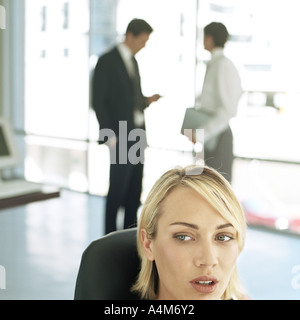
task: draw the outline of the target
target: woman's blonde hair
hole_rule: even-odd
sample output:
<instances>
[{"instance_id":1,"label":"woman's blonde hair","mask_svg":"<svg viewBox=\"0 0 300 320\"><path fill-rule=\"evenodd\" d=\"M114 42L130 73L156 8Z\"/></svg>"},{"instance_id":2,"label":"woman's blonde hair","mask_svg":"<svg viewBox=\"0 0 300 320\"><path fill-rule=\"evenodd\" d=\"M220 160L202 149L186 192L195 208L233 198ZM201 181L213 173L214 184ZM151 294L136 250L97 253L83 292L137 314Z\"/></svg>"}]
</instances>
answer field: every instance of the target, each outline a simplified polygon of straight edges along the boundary
<instances>
[{"instance_id":1,"label":"woman's blonde hair","mask_svg":"<svg viewBox=\"0 0 300 320\"><path fill-rule=\"evenodd\" d=\"M142 299L152 300L156 298L158 282L159 281L155 263L147 259L144 253L143 244L141 238L141 230L146 229L148 239L155 239L157 230L158 221L162 213L162 203L172 189L179 186L191 188L197 192L230 223L233 225L237 232L237 240L240 254L244 246L246 227L245 217L242 208L233 191L226 179L213 169L206 167L192 166L181 169L172 169L165 173L153 186L145 202L138 222L137 239L137 244L138 252L141 262L141 267L138 278L132 290L138 293ZM228 285L222 297L225 300L234 298L238 298L244 295L244 291L238 276L236 265Z\"/></svg>"}]
</instances>

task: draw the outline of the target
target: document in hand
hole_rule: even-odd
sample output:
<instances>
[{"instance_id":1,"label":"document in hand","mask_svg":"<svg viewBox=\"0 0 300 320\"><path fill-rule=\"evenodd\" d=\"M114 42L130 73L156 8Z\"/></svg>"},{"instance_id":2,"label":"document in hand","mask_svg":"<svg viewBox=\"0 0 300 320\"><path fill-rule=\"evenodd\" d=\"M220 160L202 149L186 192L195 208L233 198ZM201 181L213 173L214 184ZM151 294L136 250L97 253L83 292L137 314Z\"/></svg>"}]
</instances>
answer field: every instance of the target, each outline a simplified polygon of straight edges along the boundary
<instances>
[{"instance_id":1,"label":"document in hand","mask_svg":"<svg viewBox=\"0 0 300 320\"><path fill-rule=\"evenodd\" d=\"M184 130L186 129L190 129L194 130L199 129L204 129L205 124L213 117L213 114L209 113L206 111L199 109L200 110L193 108L187 108L183 122L181 130L181 133L184 134Z\"/></svg>"}]
</instances>

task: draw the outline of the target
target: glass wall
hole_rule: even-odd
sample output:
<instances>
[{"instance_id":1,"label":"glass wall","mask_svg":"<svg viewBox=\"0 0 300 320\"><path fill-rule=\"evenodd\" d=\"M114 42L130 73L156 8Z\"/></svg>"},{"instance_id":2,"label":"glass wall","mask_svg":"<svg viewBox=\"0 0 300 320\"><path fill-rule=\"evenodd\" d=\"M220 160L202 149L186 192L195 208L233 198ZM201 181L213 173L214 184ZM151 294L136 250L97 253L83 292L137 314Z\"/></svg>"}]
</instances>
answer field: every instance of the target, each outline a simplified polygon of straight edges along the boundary
<instances>
[{"instance_id":1,"label":"glass wall","mask_svg":"<svg viewBox=\"0 0 300 320\"><path fill-rule=\"evenodd\" d=\"M282 160L296 162L300 162L300 153L298 149L296 139L299 133L299 129L295 120L299 114L299 87L296 82L300 69L299 61L296 57L299 53L299 45L295 40L296 35L295 30L299 29L299 22L295 15L298 5L296 0L283 1L279 0L251 1L246 0L240 1L233 0L229 1L204 0L200 2L198 21L199 34L202 34L203 27L211 21L219 21L225 23L232 37L226 48L226 53L238 67L243 80L244 96L241 102L239 117L232 124L235 134L235 152L237 156ZM199 75L197 88L201 88L201 83L203 72L203 63L209 58L203 48L202 41L199 36L197 56Z\"/></svg>"},{"instance_id":2,"label":"glass wall","mask_svg":"<svg viewBox=\"0 0 300 320\"><path fill-rule=\"evenodd\" d=\"M233 184L244 206L249 224L261 225L261 226L300 233L300 220L299 181L296 177L300 174L300 152L298 140L300 133L297 121L299 117L300 89L298 82L300 68L298 56L300 47L297 41L297 31L300 23L296 16L299 4L296 0L280 1L282 0L247 1L233 0L229 1L205 0L200 2L198 25L200 30L211 21L221 21L227 26L231 35L231 39L226 49L226 54L238 65L242 78L244 93L240 106L238 115L231 123L234 134L234 143L236 159L235 163ZM203 64L208 58L200 40L197 52L198 74L202 74ZM201 76L197 81L201 83Z\"/></svg>"},{"instance_id":3,"label":"glass wall","mask_svg":"<svg viewBox=\"0 0 300 320\"><path fill-rule=\"evenodd\" d=\"M162 1L154 0L149 1L143 0L91 1L91 28L90 32L91 66L95 66L98 56L123 39L129 21L134 18L142 18L149 22L154 30L146 47L137 56L140 68L143 92L146 96L158 93L165 97L146 110L146 122L149 146L146 155L145 166L144 189L148 188L161 173L175 165L184 165L191 161L191 145L185 138L180 135L181 122L186 108L194 105L195 91L195 65L197 1L167 0ZM99 177L107 178L108 158L108 153L105 146L99 146L95 143L91 143L89 151L89 167L92 173L89 180L91 193L96 193L99 188ZM98 124L91 110L90 125L90 139L95 142L98 137ZM164 152L164 161L160 161L162 152ZM188 151L187 155L181 150Z\"/></svg>"},{"instance_id":4,"label":"glass wall","mask_svg":"<svg viewBox=\"0 0 300 320\"><path fill-rule=\"evenodd\" d=\"M146 48L137 55L140 67L144 95L159 93L165 97L145 111L149 145L146 156L144 187L145 194L156 178L164 171L175 165L184 165L192 161L190 144L179 132L185 108L193 106L197 96L201 91L207 61L211 58L203 47L203 27L211 21L220 21L226 25L231 35L225 53L238 67L242 78L244 93L240 103L238 116L231 123L235 140L235 167L234 182L244 201L249 204L244 181L260 175L262 168L269 167L263 183L273 196L280 188L269 190L273 176L278 176L278 184L287 185L291 183L291 164L296 175L299 171L300 153L298 146L299 127L297 121L299 114L300 91L297 80L300 72L299 54L300 48L297 42L297 32L300 23L297 16L298 0L189 0L25 0L25 112L26 154L25 173L29 180L51 183L104 196L107 192L109 169L109 155L106 146L97 145L98 123L90 105L90 83L93 70L99 56L123 38L128 22L137 16L146 20L155 28ZM254 197L261 203L268 203L261 195L255 193ZM294 209L300 205L295 194ZM270 160L277 165L269 165ZM281 207L285 208L284 198Z\"/></svg>"},{"instance_id":5,"label":"glass wall","mask_svg":"<svg viewBox=\"0 0 300 320\"><path fill-rule=\"evenodd\" d=\"M123 38L128 22L137 16L149 21L155 30L146 48L138 56L142 80L143 91L145 95L159 93L165 97L146 111L149 147L146 162L145 185L153 184L148 179L154 179L173 164L185 164L192 160L183 151L191 152L191 145L180 133L181 122L186 107L194 105L195 89L195 65L197 1L185 2L181 0L151 1L120 0L116 1L82 0L56 1L42 0L38 1L26 0L25 107L25 129L27 136L26 178L30 180L55 184L81 191L88 191L95 194L105 195L107 191L109 171L109 156L106 146L99 146L97 142L99 130L95 115L90 105L90 83L93 70L99 56ZM168 149L165 164L155 161L162 149ZM157 171L157 175L152 174Z\"/></svg>"},{"instance_id":6,"label":"glass wall","mask_svg":"<svg viewBox=\"0 0 300 320\"><path fill-rule=\"evenodd\" d=\"M51 1L41 0L37 1L27 0L26 5L26 63L25 67L26 73L25 83L26 87L25 99L26 107L25 130L31 134L79 140L87 140L88 124L87 116L89 92L88 64L89 58L88 40L89 22L89 1L85 0L67 1L63 0Z\"/></svg>"},{"instance_id":7,"label":"glass wall","mask_svg":"<svg viewBox=\"0 0 300 320\"><path fill-rule=\"evenodd\" d=\"M27 136L26 179L57 184L81 191L88 191L87 172L87 149L89 108L89 0L59 0L55 1L39 0L27 0L25 14L26 18L25 75L25 129Z\"/></svg>"}]
</instances>

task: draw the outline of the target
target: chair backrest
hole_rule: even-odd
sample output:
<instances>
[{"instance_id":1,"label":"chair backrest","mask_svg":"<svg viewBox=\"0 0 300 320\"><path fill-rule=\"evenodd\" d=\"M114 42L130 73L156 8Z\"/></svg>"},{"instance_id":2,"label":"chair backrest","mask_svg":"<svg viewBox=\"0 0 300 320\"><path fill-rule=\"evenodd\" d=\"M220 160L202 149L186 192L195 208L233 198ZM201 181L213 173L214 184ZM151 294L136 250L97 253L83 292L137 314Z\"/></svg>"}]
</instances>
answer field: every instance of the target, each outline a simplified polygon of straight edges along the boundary
<instances>
[{"instance_id":1,"label":"chair backrest","mask_svg":"<svg viewBox=\"0 0 300 320\"><path fill-rule=\"evenodd\" d=\"M114 232L91 243L83 253L76 284L75 295L75 300L137 300L140 298L131 292L130 290L136 279L139 271L140 265L139 259L136 246L136 228Z\"/></svg>"}]
</instances>

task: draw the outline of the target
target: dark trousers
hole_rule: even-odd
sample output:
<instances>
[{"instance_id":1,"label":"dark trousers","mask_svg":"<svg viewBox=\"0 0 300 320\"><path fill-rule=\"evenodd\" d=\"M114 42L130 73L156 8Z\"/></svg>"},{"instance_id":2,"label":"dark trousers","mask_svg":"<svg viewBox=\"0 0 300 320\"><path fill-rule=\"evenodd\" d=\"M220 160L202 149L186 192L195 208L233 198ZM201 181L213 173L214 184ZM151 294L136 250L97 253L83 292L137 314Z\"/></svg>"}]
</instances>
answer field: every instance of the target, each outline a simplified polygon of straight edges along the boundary
<instances>
[{"instance_id":1,"label":"dark trousers","mask_svg":"<svg viewBox=\"0 0 300 320\"><path fill-rule=\"evenodd\" d=\"M128 164L118 164L118 158L119 155L117 151L117 164L110 164L110 182L109 191L107 196L105 222L105 233L107 234L117 230L116 222L117 214L120 207L125 208L124 225L124 229L135 227L137 220L137 212L140 205L140 199L142 188L143 170L144 166L142 163L132 164L128 161ZM119 145L117 144L116 148L118 149Z\"/></svg>"},{"instance_id":2,"label":"dark trousers","mask_svg":"<svg viewBox=\"0 0 300 320\"><path fill-rule=\"evenodd\" d=\"M233 154L233 134L229 126L224 132L219 135L217 144L215 150L208 150L204 147L204 156L206 165L215 169L219 172L231 183L232 179L232 169L234 157Z\"/></svg>"}]
</instances>

